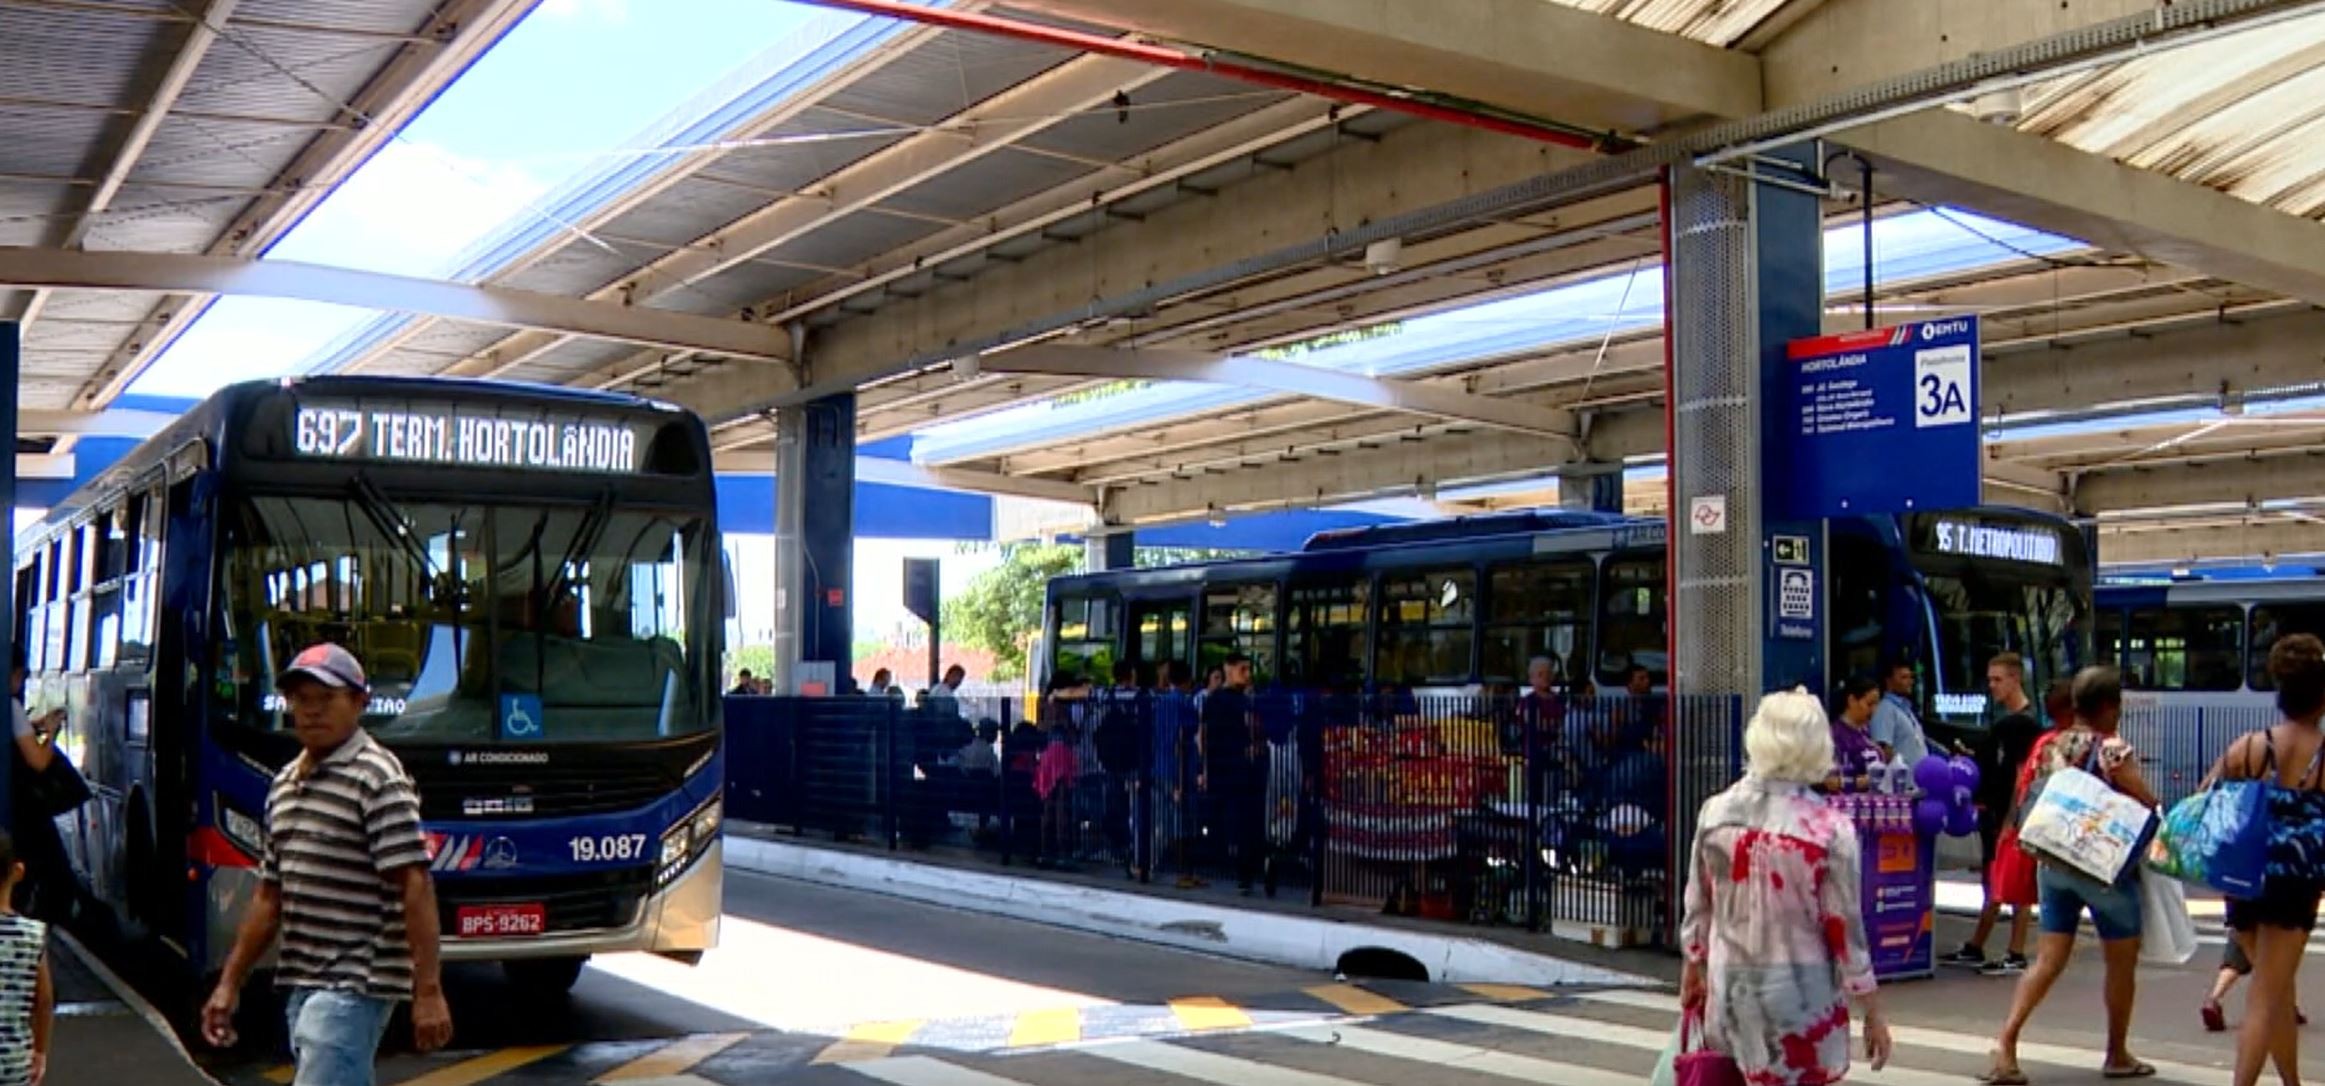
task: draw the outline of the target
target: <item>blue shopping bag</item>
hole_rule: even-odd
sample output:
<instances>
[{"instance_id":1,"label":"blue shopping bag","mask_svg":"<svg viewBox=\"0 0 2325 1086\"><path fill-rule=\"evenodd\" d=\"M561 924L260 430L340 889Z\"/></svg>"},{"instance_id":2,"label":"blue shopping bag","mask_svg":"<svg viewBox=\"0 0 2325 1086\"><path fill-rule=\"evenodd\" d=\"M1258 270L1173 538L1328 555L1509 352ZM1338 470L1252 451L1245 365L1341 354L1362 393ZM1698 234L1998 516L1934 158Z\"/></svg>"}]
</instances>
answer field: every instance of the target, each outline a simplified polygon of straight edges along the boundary
<instances>
[{"instance_id":1,"label":"blue shopping bag","mask_svg":"<svg viewBox=\"0 0 2325 1086\"><path fill-rule=\"evenodd\" d=\"M2233 898L2258 897L2265 873L2267 844L2270 831L2267 802L2267 782L2255 780L2220 781L2170 807L2149 848L2148 866L2159 873L2186 882L2209 886Z\"/></svg>"}]
</instances>

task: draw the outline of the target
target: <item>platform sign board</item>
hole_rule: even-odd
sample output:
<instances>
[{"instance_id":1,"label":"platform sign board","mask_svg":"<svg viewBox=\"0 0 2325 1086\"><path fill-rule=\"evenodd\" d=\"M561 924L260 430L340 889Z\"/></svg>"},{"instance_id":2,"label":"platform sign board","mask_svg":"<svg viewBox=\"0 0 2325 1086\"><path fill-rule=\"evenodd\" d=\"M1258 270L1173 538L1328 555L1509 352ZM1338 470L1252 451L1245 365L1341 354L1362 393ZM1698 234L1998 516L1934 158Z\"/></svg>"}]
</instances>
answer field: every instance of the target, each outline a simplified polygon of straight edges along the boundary
<instances>
[{"instance_id":1,"label":"platform sign board","mask_svg":"<svg viewBox=\"0 0 2325 1086\"><path fill-rule=\"evenodd\" d=\"M1982 501L1979 395L1979 327L1976 317L1958 317L1881 329L1796 340L1788 344L1783 401L1775 405L1783 424L1772 429L1781 447L1770 451L1769 496L1778 517L1805 519L1970 507Z\"/></svg>"}]
</instances>

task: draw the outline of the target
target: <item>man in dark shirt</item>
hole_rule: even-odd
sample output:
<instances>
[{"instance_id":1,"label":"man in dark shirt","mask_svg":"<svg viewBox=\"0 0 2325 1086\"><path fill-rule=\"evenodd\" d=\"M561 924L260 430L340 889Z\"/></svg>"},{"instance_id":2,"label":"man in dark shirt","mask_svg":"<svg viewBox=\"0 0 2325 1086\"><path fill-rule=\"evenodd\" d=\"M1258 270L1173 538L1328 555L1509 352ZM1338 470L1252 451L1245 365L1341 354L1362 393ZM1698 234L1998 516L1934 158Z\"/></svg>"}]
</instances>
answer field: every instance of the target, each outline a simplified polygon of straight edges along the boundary
<instances>
[{"instance_id":1,"label":"man in dark shirt","mask_svg":"<svg viewBox=\"0 0 2325 1086\"><path fill-rule=\"evenodd\" d=\"M1240 893L1250 897L1264 861L1264 809L1266 781L1260 735L1252 720L1249 691L1253 677L1250 657L1237 653L1229 656L1224 666L1226 684L1203 699L1198 736L1202 771L1197 783L1207 802L1215 805L1234 864Z\"/></svg>"},{"instance_id":2,"label":"man in dark shirt","mask_svg":"<svg viewBox=\"0 0 2325 1086\"><path fill-rule=\"evenodd\" d=\"M1981 749L1979 783L1976 795L1982 851L1985 897L1979 921L1969 942L1961 950L1940 959L1944 964L1980 969L1988 975L2010 975L2025 971L2025 947L2032 914L2026 908L2014 906L2008 953L2003 959L1988 961L1982 949L1997 923L2002 902L1993 893L1997 847L2013 801L2016 779L2042 729L2024 687L2024 662L2017 653L2005 652L1994 657L1986 668L1990 700L1999 713Z\"/></svg>"}]
</instances>

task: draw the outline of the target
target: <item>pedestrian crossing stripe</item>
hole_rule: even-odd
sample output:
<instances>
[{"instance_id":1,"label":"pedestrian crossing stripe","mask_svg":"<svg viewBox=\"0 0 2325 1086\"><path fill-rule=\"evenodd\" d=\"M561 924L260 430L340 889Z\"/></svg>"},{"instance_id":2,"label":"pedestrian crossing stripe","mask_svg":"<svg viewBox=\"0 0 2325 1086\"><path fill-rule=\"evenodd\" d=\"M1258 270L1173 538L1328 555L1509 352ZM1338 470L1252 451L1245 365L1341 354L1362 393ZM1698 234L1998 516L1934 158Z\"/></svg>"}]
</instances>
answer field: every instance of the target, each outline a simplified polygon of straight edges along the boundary
<instances>
[{"instance_id":1,"label":"pedestrian crossing stripe","mask_svg":"<svg viewBox=\"0 0 2325 1086\"><path fill-rule=\"evenodd\" d=\"M843 1038L824 1049L811 1061L816 1064L847 1062L851 1060L886 1057L925 1025L925 1021L916 1019L865 1023L851 1028ZM690 1068L713 1052L685 1063L678 1070Z\"/></svg>"},{"instance_id":2,"label":"pedestrian crossing stripe","mask_svg":"<svg viewBox=\"0 0 2325 1086\"><path fill-rule=\"evenodd\" d=\"M1280 1033L1283 1037L1360 1052L1548 1086L1638 1086L1639 1076L1534 1057L1356 1026L1300 1027Z\"/></svg>"},{"instance_id":3,"label":"pedestrian crossing stripe","mask_svg":"<svg viewBox=\"0 0 2325 1086\"><path fill-rule=\"evenodd\" d=\"M1972 1056L1987 1056L1993 1051L1992 1039L1892 1024L1891 1032L1894 1043ZM2082 1070L2097 1065L2092 1053L2083 1049L2021 1040L2017 1048L2020 1061ZM1680 1012L1677 998L1666 994L1636 991L1602 991L1579 994L1582 1000L1605 1005L1624 1006L1676 1015ZM2230 1086L2233 1080L2229 1069L2211 1068L2142 1056L2142 1060L2156 1068L2158 1074L2194 1086Z\"/></svg>"}]
</instances>

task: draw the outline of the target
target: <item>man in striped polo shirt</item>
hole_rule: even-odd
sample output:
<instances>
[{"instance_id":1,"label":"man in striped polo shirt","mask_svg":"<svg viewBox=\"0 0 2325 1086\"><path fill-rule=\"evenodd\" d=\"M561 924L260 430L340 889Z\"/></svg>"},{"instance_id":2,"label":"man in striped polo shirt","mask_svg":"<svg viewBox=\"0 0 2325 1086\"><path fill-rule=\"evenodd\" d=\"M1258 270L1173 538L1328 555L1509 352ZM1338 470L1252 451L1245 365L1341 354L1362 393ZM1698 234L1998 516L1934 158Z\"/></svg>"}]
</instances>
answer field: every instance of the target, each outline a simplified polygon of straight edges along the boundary
<instances>
[{"instance_id":1,"label":"man in striped polo shirt","mask_svg":"<svg viewBox=\"0 0 2325 1086\"><path fill-rule=\"evenodd\" d=\"M416 1047L427 1052L448 1042L452 1027L440 980L438 913L415 788L397 758L359 726L370 695L364 671L352 653L326 642L303 650L277 680L304 752L275 777L268 796L260 888L203 1016L204 1034L214 1045L232 1046L238 993L251 968L280 933L276 983L288 991L287 1014L296 1070L294 1086L371 1086L377 1049L397 1002L411 1000Z\"/></svg>"}]
</instances>

